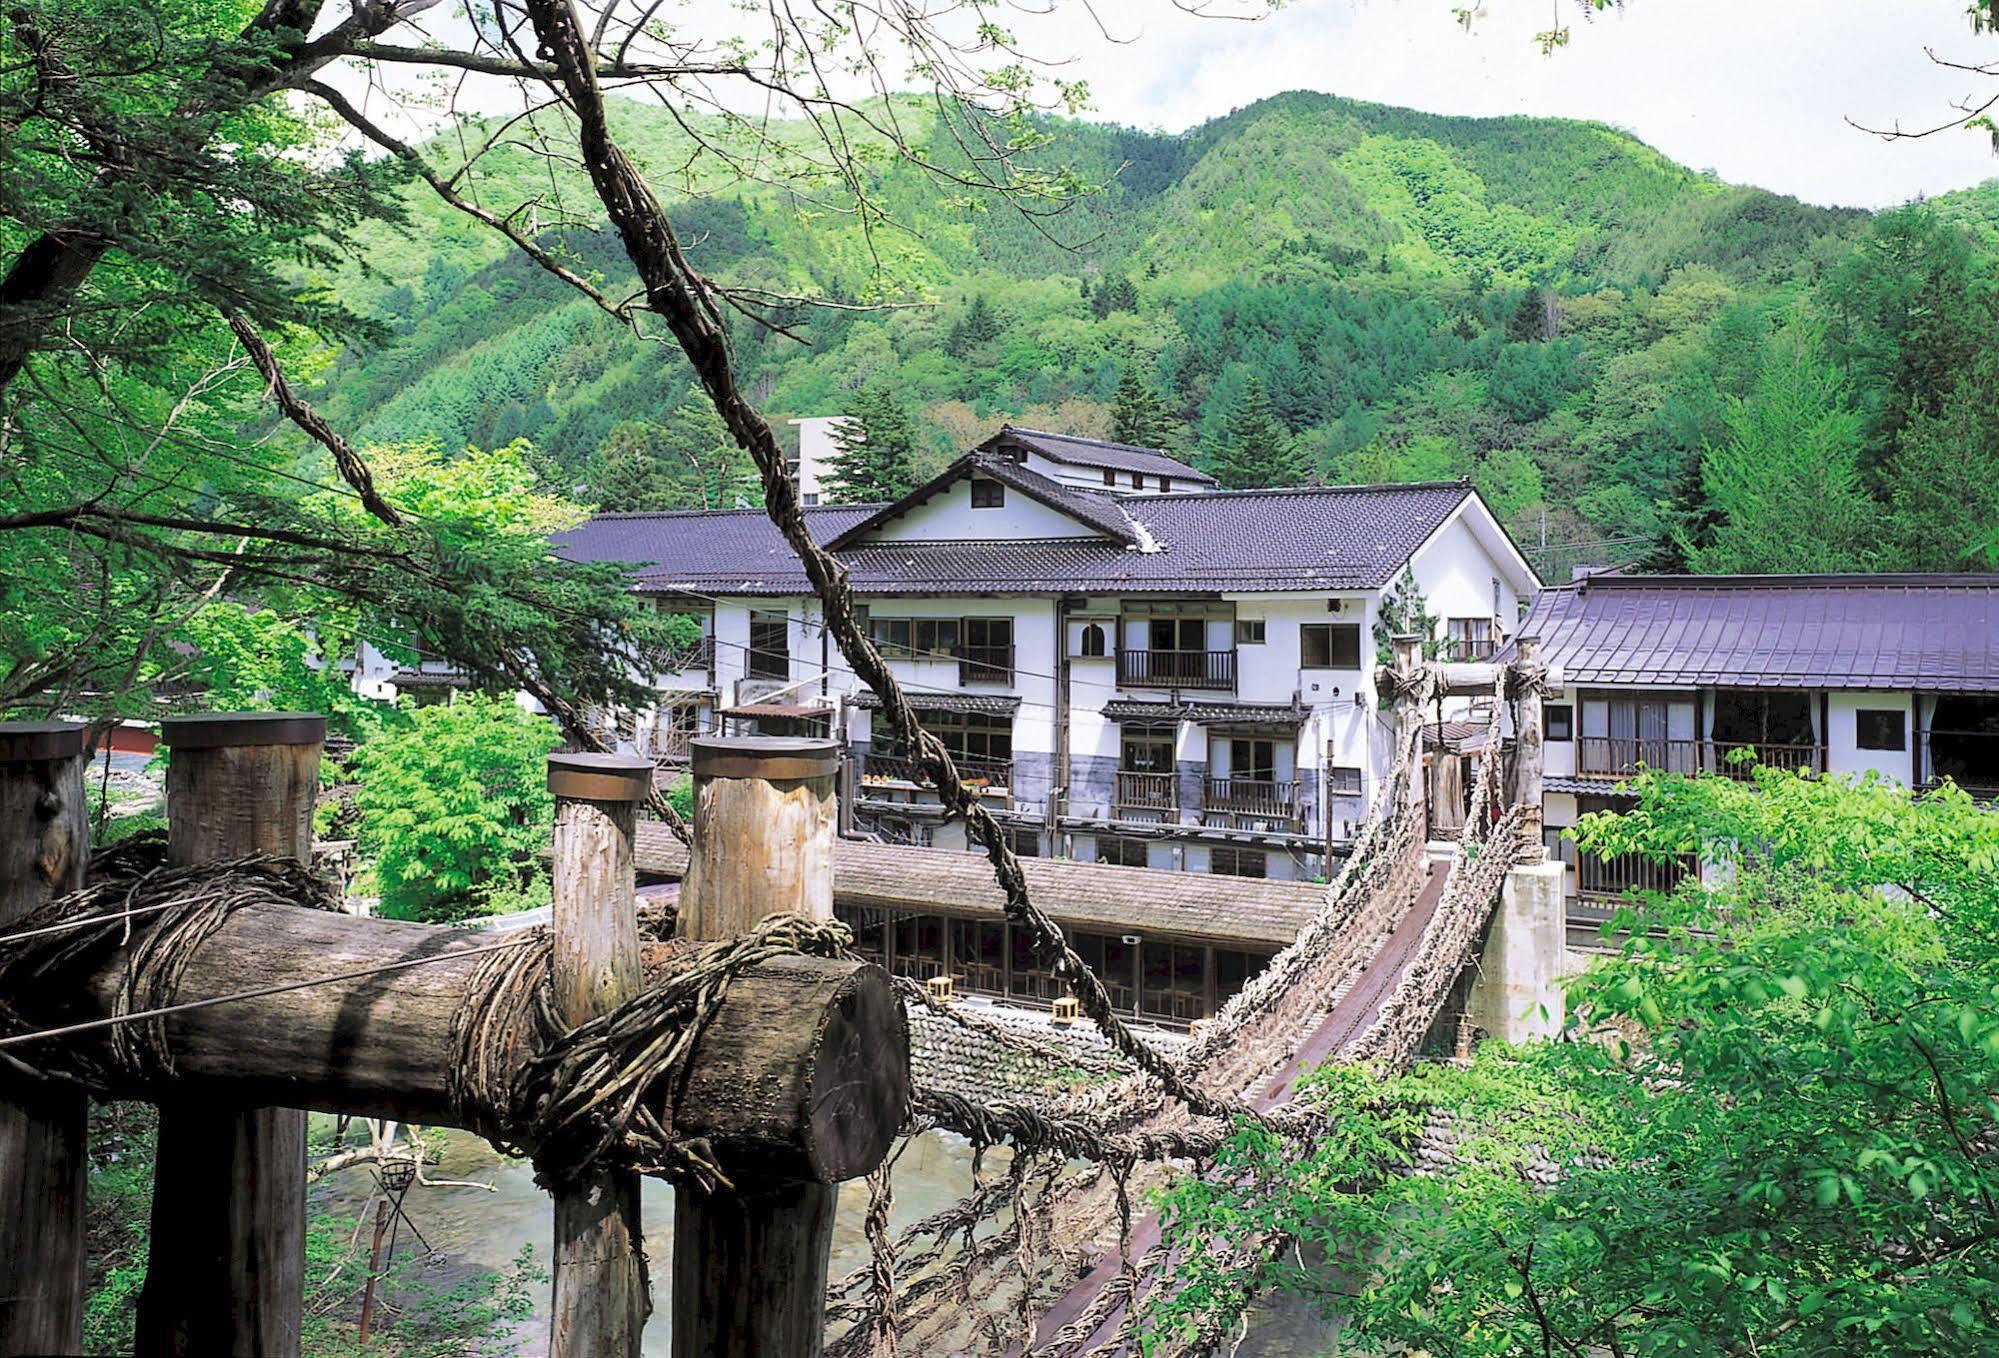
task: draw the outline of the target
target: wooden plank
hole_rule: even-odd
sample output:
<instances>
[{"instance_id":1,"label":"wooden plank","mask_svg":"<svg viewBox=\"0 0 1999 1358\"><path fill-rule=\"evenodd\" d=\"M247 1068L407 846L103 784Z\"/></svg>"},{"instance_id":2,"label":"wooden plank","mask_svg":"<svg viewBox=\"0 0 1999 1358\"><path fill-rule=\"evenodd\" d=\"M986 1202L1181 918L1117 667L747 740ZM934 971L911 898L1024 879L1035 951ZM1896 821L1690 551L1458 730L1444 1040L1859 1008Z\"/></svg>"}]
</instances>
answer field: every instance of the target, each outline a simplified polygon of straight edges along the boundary
<instances>
[{"instance_id":1,"label":"wooden plank","mask_svg":"<svg viewBox=\"0 0 1999 1358\"><path fill-rule=\"evenodd\" d=\"M135 1351L142 1358L294 1358L299 1353L303 1303L306 1114L298 1108L230 1108L205 1099L161 1103L147 1278L138 1300ZM324 718L304 714L260 713L166 719L161 734L171 751L168 774L169 858L178 865L273 852L309 862Z\"/></svg>"},{"instance_id":2,"label":"wooden plank","mask_svg":"<svg viewBox=\"0 0 1999 1358\"><path fill-rule=\"evenodd\" d=\"M0 1084L0 1355L81 1353L84 1294L87 1098L74 1091L12 1075ZM0 929L82 884L89 849L82 726L74 723L0 723Z\"/></svg>"},{"instance_id":3,"label":"wooden plank","mask_svg":"<svg viewBox=\"0 0 1999 1358\"><path fill-rule=\"evenodd\" d=\"M560 754L548 757L549 788L556 797L553 879L553 988L556 1011L569 1025L580 1025L629 1001L642 986L631 849L636 804L651 791L652 765L645 759L610 755ZM644 1273L639 1178L633 1172L592 1167L555 1190L551 1358L638 1358L644 1322L650 1309Z\"/></svg>"}]
</instances>

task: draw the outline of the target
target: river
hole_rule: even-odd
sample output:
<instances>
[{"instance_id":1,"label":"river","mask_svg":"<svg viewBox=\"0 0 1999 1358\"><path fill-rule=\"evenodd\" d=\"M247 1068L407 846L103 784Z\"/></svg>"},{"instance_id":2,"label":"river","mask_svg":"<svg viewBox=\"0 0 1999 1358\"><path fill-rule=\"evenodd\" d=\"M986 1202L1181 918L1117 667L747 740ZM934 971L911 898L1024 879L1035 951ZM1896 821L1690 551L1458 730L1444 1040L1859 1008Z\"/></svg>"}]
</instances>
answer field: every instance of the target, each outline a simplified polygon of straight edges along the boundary
<instances>
[{"instance_id":1,"label":"river","mask_svg":"<svg viewBox=\"0 0 1999 1358\"><path fill-rule=\"evenodd\" d=\"M478 1270L506 1271L525 1246L532 1245L536 1262L546 1271L552 1226L550 1198L535 1185L528 1163L502 1157L480 1138L464 1132L450 1132L440 1164L426 1168L427 1178L469 1180L492 1188L414 1187L405 1202L407 1216L435 1252L426 1272L436 1284L448 1285ZM950 1133L932 1132L916 1139L897 1161L891 1227L898 1230L962 1197L971 1187L971 1155L967 1143ZM642 1215L657 1307L645 1330L645 1358L666 1358L670 1350L670 1317L663 1303L671 1267L673 1189L650 1178L643 1184ZM1321 1319L1296 1303L1279 1301L1259 1307L1238 1358L1303 1358L1326 1351L1330 1332ZM868 1197L864 1182L842 1185L832 1247L831 1275L838 1277L866 1262L867 1248L861 1227ZM351 1219L361 1212L372 1178L365 1169L339 1173L315 1189L315 1201ZM519 1358L546 1358L548 1283L542 1282L536 1291L536 1316L515 1333L511 1353ZM398 1259L423 1251L403 1227L395 1245ZM988 1156L988 1173L1003 1171L1008 1157L1002 1150Z\"/></svg>"}]
</instances>

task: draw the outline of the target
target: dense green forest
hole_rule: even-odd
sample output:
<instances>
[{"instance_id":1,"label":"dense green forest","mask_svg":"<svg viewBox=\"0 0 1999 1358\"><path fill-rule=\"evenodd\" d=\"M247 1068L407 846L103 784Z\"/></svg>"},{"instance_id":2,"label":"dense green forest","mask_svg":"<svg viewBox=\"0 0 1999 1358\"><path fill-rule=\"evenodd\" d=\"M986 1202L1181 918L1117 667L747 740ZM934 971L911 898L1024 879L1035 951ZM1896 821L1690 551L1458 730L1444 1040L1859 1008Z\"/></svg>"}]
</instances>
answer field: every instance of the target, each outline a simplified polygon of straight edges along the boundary
<instances>
[{"instance_id":1,"label":"dense green forest","mask_svg":"<svg viewBox=\"0 0 1999 1358\"><path fill-rule=\"evenodd\" d=\"M1612 558L1694 570L1989 567L1999 515L1999 424L1975 399L1998 332L1991 285L1999 248L1999 185L1881 215L1823 209L1693 172L1608 126L1554 120L1445 118L1314 94L1278 95L1177 137L1077 121L1047 122L1040 156L1097 188L1049 216L942 193L927 175L888 161L866 190L892 227L821 209L777 178L711 189L688 171L686 138L665 116L625 104L621 131L670 200L696 266L727 283L878 307L780 311L789 334L739 321L738 360L773 418L839 413L859 392L892 390L919 422L922 467L934 466L1006 421L1100 435L1125 432L1111 416L1119 383L1136 377L1159 399L1168 443L1233 484L1472 477L1548 572ZM344 296L391 327L387 341L341 352L324 375L321 405L365 441L531 442L583 499L612 507L702 505L743 491L742 475L696 469L731 457L718 423L687 401L690 375L670 349L629 343L615 323L479 226L412 191L413 230L366 225L368 272L341 280ZM512 183L503 152L483 162L487 175L556 218L587 197L524 158ZM629 273L609 232L560 233L615 296ZM1249 407L1265 401L1282 428L1282 451L1232 448ZM920 133L925 112L913 103L898 114Z\"/></svg>"}]
</instances>

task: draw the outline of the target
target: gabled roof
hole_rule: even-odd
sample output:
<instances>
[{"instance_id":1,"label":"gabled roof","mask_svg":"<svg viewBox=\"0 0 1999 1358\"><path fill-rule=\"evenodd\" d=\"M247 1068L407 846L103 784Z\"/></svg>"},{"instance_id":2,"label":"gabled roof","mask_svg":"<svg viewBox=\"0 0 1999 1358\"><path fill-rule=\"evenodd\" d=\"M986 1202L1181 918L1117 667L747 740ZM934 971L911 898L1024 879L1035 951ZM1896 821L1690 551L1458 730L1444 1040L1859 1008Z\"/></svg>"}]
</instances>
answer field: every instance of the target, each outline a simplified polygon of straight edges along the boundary
<instances>
[{"instance_id":1,"label":"gabled roof","mask_svg":"<svg viewBox=\"0 0 1999 1358\"><path fill-rule=\"evenodd\" d=\"M1999 691L1999 575L1829 575L1686 577L1605 575L1541 592L1517 635L1540 637L1544 659L1561 666L1567 685L1707 686L1946 691Z\"/></svg>"},{"instance_id":2,"label":"gabled roof","mask_svg":"<svg viewBox=\"0 0 1999 1358\"><path fill-rule=\"evenodd\" d=\"M1137 545L1139 536L1112 496L1075 490L1005 458L975 451L961 456L939 475L897 501L884 506L855 523L827 544L833 551L859 544L873 530L921 505L963 479L973 476L995 480L1077 521L1079 527L1126 545Z\"/></svg>"},{"instance_id":3,"label":"gabled roof","mask_svg":"<svg viewBox=\"0 0 1999 1358\"><path fill-rule=\"evenodd\" d=\"M863 598L975 592L995 594L1257 592L1323 593L1368 590L1383 587L1474 493L1466 483L1454 482L1242 491L1200 491L1120 497L1080 493L1012 465L1008 484L1052 488L1075 513L1118 514L1128 535L1149 541L1147 551L1128 546L1129 537L1097 533L1080 518L1077 538L991 542L872 541L842 546L883 506L830 506L805 510L813 537L835 550ZM672 514L605 514L555 537L557 549L573 560L633 562L637 588L646 592L771 597L806 595L811 588L796 558L760 509Z\"/></svg>"},{"instance_id":4,"label":"gabled roof","mask_svg":"<svg viewBox=\"0 0 1999 1358\"><path fill-rule=\"evenodd\" d=\"M1016 427L1009 424L980 447L986 451L1012 446L1024 448L1066 465L1102 468L1170 478L1207 486L1217 485L1215 478L1169 456L1164 450Z\"/></svg>"}]
</instances>

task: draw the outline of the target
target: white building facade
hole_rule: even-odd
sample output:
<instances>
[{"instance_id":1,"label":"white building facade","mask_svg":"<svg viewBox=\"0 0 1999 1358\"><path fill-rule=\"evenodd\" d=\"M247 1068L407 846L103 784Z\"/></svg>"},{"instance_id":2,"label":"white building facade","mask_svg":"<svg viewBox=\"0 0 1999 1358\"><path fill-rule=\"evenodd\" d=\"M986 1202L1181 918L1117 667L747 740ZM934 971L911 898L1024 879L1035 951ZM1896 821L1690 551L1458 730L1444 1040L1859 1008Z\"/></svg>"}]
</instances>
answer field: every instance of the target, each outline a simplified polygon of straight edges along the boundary
<instances>
[{"instance_id":1,"label":"white building facade","mask_svg":"<svg viewBox=\"0 0 1999 1358\"><path fill-rule=\"evenodd\" d=\"M1384 599L1408 580L1435 622L1434 640L1485 655L1510 635L1539 582L1480 498L1464 483L1229 492L1164 452L1009 428L894 505L809 508L811 530L848 568L873 636L909 695L1024 853L1223 874L1296 879L1321 875L1358 827L1387 764L1389 742L1374 686ZM693 734L721 728L829 732L843 741L857 822L886 838L953 848L964 843L964 826L944 818L868 693L832 645L797 563L760 511L602 516L560 540L576 559L625 561L660 610L697 617L704 640L656 678L661 704L633 725L633 746L664 761Z\"/></svg>"}]
</instances>

